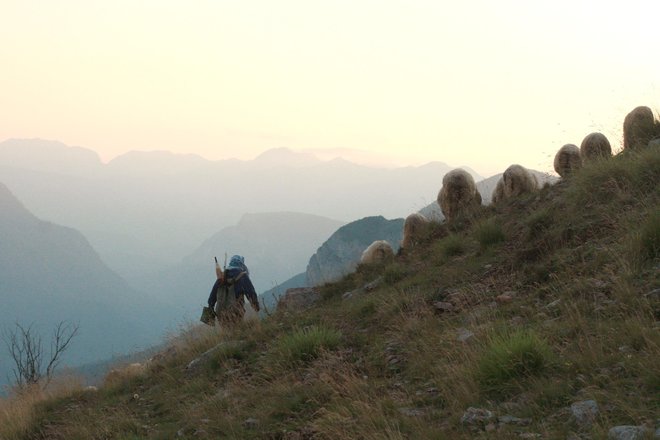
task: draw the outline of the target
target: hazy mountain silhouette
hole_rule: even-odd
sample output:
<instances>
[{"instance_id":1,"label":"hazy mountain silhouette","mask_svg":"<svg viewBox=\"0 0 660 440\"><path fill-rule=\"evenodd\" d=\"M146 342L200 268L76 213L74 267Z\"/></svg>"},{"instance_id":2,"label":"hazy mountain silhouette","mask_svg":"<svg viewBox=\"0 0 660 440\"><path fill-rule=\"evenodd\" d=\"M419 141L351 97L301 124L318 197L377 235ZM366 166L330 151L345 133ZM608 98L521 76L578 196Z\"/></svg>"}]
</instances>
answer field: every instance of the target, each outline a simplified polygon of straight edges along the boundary
<instances>
[{"instance_id":1,"label":"hazy mountain silhouette","mask_svg":"<svg viewBox=\"0 0 660 440\"><path fill-rule=\"evenodd\" d=\"M103 166L97 153L88 149L80 147L70 147L60 142L37 139L10 139L0 143L0 164L21 169L76 176L87 176L98 175Z\"/></svg>"},{"instance_id":2,"label":"hazy mountain silhouette","mask_svg":"<svg viewBox=\"0 0 660 440\"><path fill-rule=\"evenodd\" d=\"M269 150L252 161L232 160L210 161L194 155L183 155L166 152L133 152L120 156L106 165L99 162L97 155L89 150L67 147L60 143L40 140L9 140L0 143L0 177L37 217L80 230L110 267L131 283L143 277L143 273L157 273L166 267L178 264L182 256L190 254L206 239L224 227L235 224L245 212L307 212L344 221L372 215L382 215L389 218L403 217L422 208L435 199L444 174L453 168L438 161L423 166L388 169L366 167L340 159L321 161L310 154L281 149Z\"/></svg>"},{"instance_id":3,"label":"hazy mountain silhouette","mask_svg":"<svg viewBox=\"0 0 660 440\"><path fill-rule=\"evenodd\" d=\"M66 354L65 362L74 363L88 362L137 349L157 342L162 332L174 319L173 311L161 305L159 301L148 299L132 290L125 281L106 267L84 237L76 230L40 220L29 212L4 184L0 184L0 305L0 326L3 331L13 327L16 322L24 326L34 324L47 344L54 324L62 320L80 324L80 331ZM0 383L4 382L11 366L3 344L0 348L3 354L0 358Z\"/></svg>"}]
</instances>

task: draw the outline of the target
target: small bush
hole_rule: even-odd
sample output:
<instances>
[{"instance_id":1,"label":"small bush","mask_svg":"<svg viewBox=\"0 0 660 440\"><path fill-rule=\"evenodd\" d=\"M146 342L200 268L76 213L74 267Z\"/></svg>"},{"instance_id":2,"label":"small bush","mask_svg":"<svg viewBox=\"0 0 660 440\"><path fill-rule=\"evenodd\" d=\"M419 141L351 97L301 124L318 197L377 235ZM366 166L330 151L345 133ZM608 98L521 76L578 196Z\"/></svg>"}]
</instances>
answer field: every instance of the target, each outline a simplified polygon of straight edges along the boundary
<instances>
[{"instance_id":1,"label":"small bush","mask_svg":"<svg viewBox=\"0 0 660 440\"><path fill-rule=\"evenodd\" d=\"M533 239L538 238L552 223L552 217L551 213L549 209L543 209L533 213L533 214L529 216L526 222L528 229L528 238Z\"/></svg>"},{"instance_id":2,"label":"small bush","mask_svg":"<svg viewBox=\"0 0 660 440\"><path fill-rule=\"evenodd\" d=\"M440 243L440 248L441 252L444 257L450 257L454 256L461 255L466 251L466 245L464 239L460 235L454 234L443 239Z\"/></svg>"},{"instance_id":3,"label":"small bush","mask_svg":"<svg viewBox=\"0 0 660 440\"><path fill-rule=\"evenodd\" d=\"M302 329L297 329L292 332L280 338L276 348L276 352L279 357L288 362L309 361L317 358L322 349L332 350L339 345L341 338L340 332L323 326L313 326Z\"/></svg>"},{"instance_id":4,"label":"small bush","mask_svg":"<svg viewBox=\"0 0 660 440\"><path fill-rule=\"evenodd\" d=\"M499 243L505 240L505 236L500 223L493 219L490 219L483 222L476 227L476 237L483 249Z\"/></svg>"},{"instance_id":5,"label":"small bush","mask_svg":"<svg viewBox=\"0 0 660 440\"><path fill-rule=\"evenodd\" d=\"M395 263L388 266L385 270L383 276L385 283L390 285L400 281L405 278L407 274L406 270L404 266L400 264Z\"/></svg>"},{"instance_id":6,"label":"small bush","mask_svg":"<svg viewBox=\"0 0 660 440\"><path fill-rule=\"evenodd\" d=\"M477 371L477 380L486 392L497 392L506 391L510 386L513 379L537 375L547 369L551 363L552 353L548 344L531 331L518 331L511 333L506 333L492 338L478 362Z\"/></svg>"}]
</instances>

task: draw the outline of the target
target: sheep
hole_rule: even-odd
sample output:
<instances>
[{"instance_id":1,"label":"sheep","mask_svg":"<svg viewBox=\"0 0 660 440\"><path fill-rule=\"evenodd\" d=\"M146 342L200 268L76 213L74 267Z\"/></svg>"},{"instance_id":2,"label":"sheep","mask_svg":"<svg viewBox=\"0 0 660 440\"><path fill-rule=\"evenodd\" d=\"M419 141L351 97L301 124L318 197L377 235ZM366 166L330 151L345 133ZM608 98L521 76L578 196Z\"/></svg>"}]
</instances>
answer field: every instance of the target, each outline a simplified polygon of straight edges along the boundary
<instances>
[{"instance_id":1,"label":"sheep","mask_svg":"<svg viewBox=\"0 0 660 440\"><path fill-rule=\"evenodd\" d=\"M584 162L600 158L606 158L611 157L612 153L611 145L606 136L601 133L595 132L586 136L583 140L580 147L580 153L583 162Z\"/></svg>"},{"instance_id":2,"label":"sheep","mask_svg":"<svg viewBox=\"0 0 660 440\"><path fill-rule=\"evenodd\" d=\"M656 121L653 112L649 107L643 106L639 106L634 109L625 117L623 125L623 132L624 138L623 145L624 149L646 146L654 136L660 135L660 123Z\"/></svg>"},{"instance_id":3,"label":"sheep","mask_svg":"<svg viewBox=\"0 0 660 440\"><path fill-rule=\"evenodd\" d=\"M579 148L573 144L566 144L559 149L554 158L554 169L561 177L565 178L572 174L582 166L582 161Z\"/></svg>"},{"instance_id":4,"label":"sheep","mask_svg":"<svg viewBox=\"0 0 660 440\"><path fill-rule=\"evenodd\" d=\"M437 201L446 219L450 221L456 218L460 213L477 206L480 206L482 201L481 195L477 189L473 177L462 169L458 168L447 173L443 178L443 185L437 197Z\"/></svg>"},{"instance_id":5,"label":"sheep","mask_svg":"<svg viewBox=\"0 0 660 440\"><path fill-rule=\"evenodd\" d=\"M507 168L498 182L492 197L494 203L526 193L535 192L539 190L539 183L535 175L525 168L517 164L513 164Z\"/></svg>"},{"instance_id":6,"label":"sheep","mask_svg":"<svg viewBox=\"0 0 660 440\"><path fill-rule=\"evenodd\" d=\"M425 216L419 213L412 213L405 220L403 233L402 248L411 248L418 244L424 231L425 231L426 227L430 222Z\"/></svg>"},{"instance_id":7,"label":"sheep","mask_svg":"<svg viewBox=\"0 0 660 440\"><path fill-rule=\"evenodd\" d=\"M503 177L500 177L492 194L491 200L493 204L500 203L498 202L502 200L505 198L504 189L504 182L502 178Z\"/></svg>"},{"instance_id":8,"label":"sheep","mask_svg":"<svg viewBox=\"0 0 660 440\"><path fill-rule=\"evenodd\" d=\"M367 247L365 251L362 254L360 262L363 264L369 264L383 262L390 259L394 257L394 252L392 247L387 241L383 240L377 240Z\"/></svg>"}]
</instances>

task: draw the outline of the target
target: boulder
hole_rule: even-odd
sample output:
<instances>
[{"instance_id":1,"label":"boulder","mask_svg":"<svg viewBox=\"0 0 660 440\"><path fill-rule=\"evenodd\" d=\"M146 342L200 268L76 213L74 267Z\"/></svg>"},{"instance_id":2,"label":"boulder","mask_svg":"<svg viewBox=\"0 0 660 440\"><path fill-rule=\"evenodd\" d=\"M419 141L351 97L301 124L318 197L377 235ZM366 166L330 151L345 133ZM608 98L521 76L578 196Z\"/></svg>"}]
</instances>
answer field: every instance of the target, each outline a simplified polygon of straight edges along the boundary
<instances>
[{"instance_id":1,"label":"boulder","mask_svg":"<svg viewBox=\"0 0 660 440\"><path fill-rule=\"evenodd\" d=\"M580 429L589 429L593 424L599 413L599 409L595 400L586 400L573 403L570 408L570 410L574 420Z\"/></svg>"},{"instance_id":2,"label":"boulder","mask_svg":"<svg viewBox=\"0 0 660 440\"><path fill-rule=\"evenodd\" d=\"M278 301L278 310L299 310L309 308L321 298L318 289L311 287L306 287L304 288L294 288L288 289L282 298Z\"/></svg>"},{"instance_id":3,"label":"boulder","mask_svg":"<svg viewBox=\"0 0 660 440\"><path fill-rule=\"evenodd\" d=\"M641 440L646 438L646 434L648 430L643 426L622 425L611 428L608 432L608 440Z\"/></svg>"}]
</instances>

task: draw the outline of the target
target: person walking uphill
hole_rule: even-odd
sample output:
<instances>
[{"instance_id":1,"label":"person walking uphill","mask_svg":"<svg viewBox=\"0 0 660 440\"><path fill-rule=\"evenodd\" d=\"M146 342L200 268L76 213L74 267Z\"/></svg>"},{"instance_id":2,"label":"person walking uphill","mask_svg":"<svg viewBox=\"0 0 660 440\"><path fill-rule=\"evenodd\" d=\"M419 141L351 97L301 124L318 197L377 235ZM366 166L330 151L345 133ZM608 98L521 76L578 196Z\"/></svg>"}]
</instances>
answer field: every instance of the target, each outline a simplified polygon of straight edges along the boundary
<instances>
[{"instance_id":1,"label":"person walking uphill","mask_svg":"<svg viewBox=\"0 0 660 440\"><path fill-rule=\"evenodd\" d=\"M215 313L219 321L222 326L235 324L241 321L245 313L244 302L246 296L255 312L259 312L260 308L259 303L255 289L249 277L249 271L244 262L244 258L238 254L231 257L229 264L223 272L219 271L217 279L211 291L208 301L209 310L215 309Z\"/></svg>"}]
</instances>

